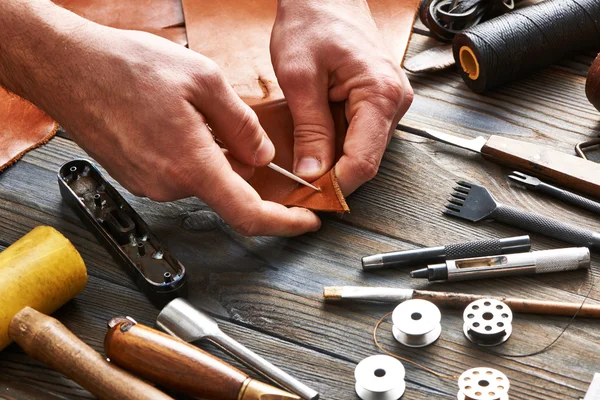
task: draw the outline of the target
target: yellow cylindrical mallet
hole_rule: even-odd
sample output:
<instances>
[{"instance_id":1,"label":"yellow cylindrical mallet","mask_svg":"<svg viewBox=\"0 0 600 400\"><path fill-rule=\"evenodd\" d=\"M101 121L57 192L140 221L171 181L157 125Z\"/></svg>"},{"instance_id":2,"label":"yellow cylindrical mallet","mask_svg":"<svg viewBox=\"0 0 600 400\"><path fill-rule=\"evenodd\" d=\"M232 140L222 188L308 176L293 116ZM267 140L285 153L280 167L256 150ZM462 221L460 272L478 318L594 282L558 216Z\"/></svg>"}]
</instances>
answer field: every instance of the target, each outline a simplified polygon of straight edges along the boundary
<instances>
[{"instance_id":1,"label":"yellow cylindrical mallet","mask_svg":"<svg viewBox=\"0 0 600 400\"><path fill-rule=\"evenodd\" d=\"M11 320L15 314L27 306L47 315L51 314L82 291L87 283L87 271L83 260L70 241L55 229L47 226L41 226L34 229L0 253L0 350L4 349L11 342L8 331Z\"/></svg>"}]
</instances>

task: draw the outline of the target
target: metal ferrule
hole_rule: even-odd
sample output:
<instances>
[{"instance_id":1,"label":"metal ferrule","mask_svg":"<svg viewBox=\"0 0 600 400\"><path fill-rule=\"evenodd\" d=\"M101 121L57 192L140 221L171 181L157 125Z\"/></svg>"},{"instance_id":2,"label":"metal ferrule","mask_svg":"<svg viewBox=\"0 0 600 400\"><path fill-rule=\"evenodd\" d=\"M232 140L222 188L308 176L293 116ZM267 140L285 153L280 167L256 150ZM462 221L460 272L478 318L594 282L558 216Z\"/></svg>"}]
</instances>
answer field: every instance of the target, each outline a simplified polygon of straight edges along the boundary
<instances>
[{"instance_id":1,"label":"metal ferrule","mask_svg":"<svg viewBox=\"0 0 600 400\"><path fill-rule=\"evenodd\" d=\"M447 268L447 280L462 280L530 274L564 271L590 267L590 253L587 247L548 250L488 257L482 257L448 261L444 264L432 265L431 269Z\"/></svg>"}]
</instances>

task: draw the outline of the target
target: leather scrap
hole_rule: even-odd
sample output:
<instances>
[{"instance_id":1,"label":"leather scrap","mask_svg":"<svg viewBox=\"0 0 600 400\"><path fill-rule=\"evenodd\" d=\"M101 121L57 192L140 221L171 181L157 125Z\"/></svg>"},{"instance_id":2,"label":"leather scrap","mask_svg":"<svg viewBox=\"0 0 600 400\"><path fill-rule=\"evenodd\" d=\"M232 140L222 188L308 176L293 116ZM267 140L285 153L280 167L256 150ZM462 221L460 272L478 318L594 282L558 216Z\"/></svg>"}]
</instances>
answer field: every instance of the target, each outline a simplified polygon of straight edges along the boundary
<instances>
[{"instance_id":1,"label":"leather scrap","mask_svg":"<svg viewBox=\"0 0 600 400\"><path fill-rule=\"evenodd\" d=\"M52 0L57 4L87 19L103 25L121 29L146 31L165 38L182 45L188 44L185 30L182 6L180 0Z\"/></svg>"},{"instance_id":2,"label":"leather scrap","mask_svg":"<svg viewBox=\"0 0 600 400\"><path fill-rule=\"evenodd\" d=\"M11 93L0 87L0 172L15 162L20 158L28 151L45 143L54 136L58 127L56 123L42 111L31 103L14 94Z\"/></svg>"},{"instance_id":3,"label":"leather scrap","mask_svg":"<svg viewBox=\"0 0 600 400\"><path fill-rule=\"evenodd\" d=\"M226 0L217 1L207 0L182 0L189 48L210 58L219 65L236 92L246 103L251 104L283 98L283 93L279 87L271 61L269 48L271 31L276 17L277 1L271 0L258 0L248 1ZM388 48L400 64L405 54L421 0L367 0L371 12Z\"/></svg>"},{"instance_id":4,"label":"leather scrap","mask_svg":"<svg viewBox=\"0 0 600 400\"><path fill-rule=\"evenodd\" d=\"M311 183L322 191L317 192L286 177L268 168L264 167L256 169L253 177L249 182L257 191L263 200L273 201L288 206L299 206L319 211L342 212L349 212L349 209L341 192L333 169L323 176ZM261 124L273 142L276 152L274 163L289 171L293 169L293 139L294 126L292 116L286 102L282 99L253 106ZM347 127L343 103L332 104L332 110L336 131L336 162L343 153L343 144Z\"/></svg>"},{"instance_id":5,"label":"leather scrap","mask_svg":"<svg viewBox=\"0 0 600 400\"><path fill-rule=\"evenodd\" d=\"M263 127L275 145L276 155L273 162L289 171L293 170L293 140L294 128L292 116L279 86L272 66L269 47L271 32L276 16L277 2L272 0L239 1L235 0L210 1L206 0L182 0L189 48L210 58L218 64L238 95L255 110ZM317 193L267 168L257 168L250 182L264 200L269 200L289 206L299 206L320 211L348 212L349 208L339 187L334 169L312 183L323 191ZM369 0L368 4L374 19L389 49L399 62L403 61L419 6L421 0ZM331 106L337 132L336 161L341 157L347 124L342 103Z\"/></svg>"}]
</instances>

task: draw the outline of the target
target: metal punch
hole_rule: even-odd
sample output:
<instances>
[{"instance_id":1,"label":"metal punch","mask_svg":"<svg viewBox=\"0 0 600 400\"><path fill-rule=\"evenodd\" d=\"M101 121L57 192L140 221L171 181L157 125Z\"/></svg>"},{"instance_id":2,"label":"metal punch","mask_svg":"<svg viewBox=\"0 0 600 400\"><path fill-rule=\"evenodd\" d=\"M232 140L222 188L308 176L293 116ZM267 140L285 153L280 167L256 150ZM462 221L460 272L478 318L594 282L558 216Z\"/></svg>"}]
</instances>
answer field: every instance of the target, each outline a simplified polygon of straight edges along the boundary
<instances>
[{"instance_id":1,"label":"metal punch","mask_svg":"<svg viewBox=\"0 0 600 400\"><path fill-rule=\"evenodd\" d=\"M188 342L206 339L211 341L267 378L307 400L315 400L319 399L319 393L304 384L222 332L214 318L196 308L182 298L177 298L166 305L157 317L157 326L169 334Z\"/></svg>"}]
</instances>

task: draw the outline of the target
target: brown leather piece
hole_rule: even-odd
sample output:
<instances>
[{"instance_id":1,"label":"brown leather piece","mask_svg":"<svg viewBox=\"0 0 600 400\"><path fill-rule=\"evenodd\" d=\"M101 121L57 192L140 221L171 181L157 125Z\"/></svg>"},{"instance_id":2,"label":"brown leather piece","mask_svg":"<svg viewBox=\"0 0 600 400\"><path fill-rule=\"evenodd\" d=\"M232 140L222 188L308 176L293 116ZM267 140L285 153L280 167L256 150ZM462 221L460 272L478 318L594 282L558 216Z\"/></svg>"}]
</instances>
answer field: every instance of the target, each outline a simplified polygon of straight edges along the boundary
<instances>
[{"instance_id":1,"label":"brown leather piece","mask_svg":"<svg viewBox=\"0 0 600 400\"><path fill-rule=\"evenodd\" d=\"M57 4L85 18L100 24L122 29L146 31L163 37L182 45L187 44L181 0L52 0Z\"/></svg>"},{"instance_id":2,"label":"brown leather piece","mask_svg":"<svg viewBox=\"0 0 600 400\"><path fill-rule=\"evenodd\" d=\"M239 1L235 0L206 1L196 0L182 0L189 47L210 58L218 64L238 95L255 109L262 125L277 149L274 163L288 170L293 171L293 138L294 128L292 116L283 98L283 93L278 85L271 62L269 45L272 27L276 16L277 2L272 0ZM300 206L315 210L345 212L349 209L339 188L334 169L312 183L323 191L317 193L267 168L258 168L250 182L263 199L273 201L290 206ZM420 0L369 0L369 7L389 49L399 62L403 59L409 41ZM333 105L332 110L337 132L336 161L340 158L347 125L343 105Z\"/></svg>"},{"instance_id":3,"label":"brown leather piece","mask_svg":"<svg viewBox=\"0 0 600 400\"><path fill-rule=\"evenodd\" d=\"M272 201L289 206L299 206L320 211L348 212L349 209L338 185L334 169L312 183L322 191L317 192L286 177L268 168L256 168L250 183L260 195L263 200ZM293 136L294 128L292 116L285 100L278 100L252 106L259 118L261 124L273 142L276 149L276 154L273 162L289 171L293 169ZM336 161L341 157L344 138L347 127L343 103L332 104L332 112L337 133L336 154Z\"/></svg>"},{"instance_id":4,"label":"brown leather piece","mask_svg":"<svg viewBox=\"0 0 600 400\"><path fill-rule=\"evenodd\" d=\"M587 97L590 102L596 109L600 110L600 55L598 55L589 70L586 82L586 86L585 89Z\"/></svg>"},{"instance_id":5,"label":"brown leather piece","mask_svg":"<svg viewBox=\"0 0 600 400\"><path fill-rule=\"evenodd\" d=\"M0 87L0 171L17 161L25 152L46 142L52 138L56 132L57 126L53 120L31 103L5 90Z\"/></svg>"},{"instance_id":6,"label":"brown leather piece","mask_svg":"<svg viewBox=\"0 0 600 400\"><path fill-rule=\"evenodd\" d=\"M249 104L284 98L278 83L271 63L269 47L271 31L276 17L277 1L267 0L240 1L236 0L182 0L189 48L210 58L220 66L228 80L242 99ZM400 63L403 59L409 41L420 0L368 0L372 15L390 51Z\"/></svg>"}]
</instances>

